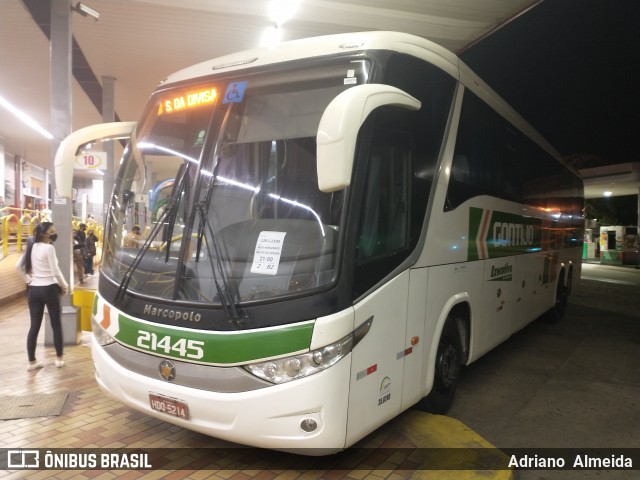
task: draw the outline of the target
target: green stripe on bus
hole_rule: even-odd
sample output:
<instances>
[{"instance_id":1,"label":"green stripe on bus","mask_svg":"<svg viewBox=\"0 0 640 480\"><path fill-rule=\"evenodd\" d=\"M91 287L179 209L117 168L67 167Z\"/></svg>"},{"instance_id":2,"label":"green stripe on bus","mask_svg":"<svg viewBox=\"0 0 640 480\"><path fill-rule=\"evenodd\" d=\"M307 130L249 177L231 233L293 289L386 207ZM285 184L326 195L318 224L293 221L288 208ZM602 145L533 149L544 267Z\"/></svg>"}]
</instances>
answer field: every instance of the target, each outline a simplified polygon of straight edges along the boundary
<instances>
[{"instance_id":1,"label":"green stripe on bus","mask_svg":"<svg viewBox=\"0 0 640 480\"><path fill-rule=\"evenodd\" d=\"M135 349L166 357L199 363L225 365L249 363L262 359L291 354L297 352L309 350L314 326L313 322L259 330L236 332L212 332L197 330L168 328L164 326L139 322L122 314L118 316L119 330L115 337L118 341Z\"/></svg>"},{"instance_id":2,"label":"green stripe on bus","mask_svg":"<svg viewBox=\"0 0 640 480\"><path fill-rule=\"evenodd\" d=\"M468 255L467 260L471 261L480 259L478 252L478 238L481 220L483 215L483 209L473 207L469 207L469 232Z\"/></svg>"},{"instance_id":3,"label":"green stripe on bus","mask_svg":"<svg viewBox=\"0 0 640 480\"><path fill-rule=\"evenodd\" d=\"M486 250L487 258L496 258L540 251L544 249L543 240L543 219L498 211L491 211L488 227L482 236L481 227L482 220L485 210L480 208L469 207L469 239L467 257L468 261L476 260L483 257L479 254L481 243ZM549 222L548 229L557 228L558 222ZM547 249L552 248L547 245Z\"/></svg>"}]
</instances>

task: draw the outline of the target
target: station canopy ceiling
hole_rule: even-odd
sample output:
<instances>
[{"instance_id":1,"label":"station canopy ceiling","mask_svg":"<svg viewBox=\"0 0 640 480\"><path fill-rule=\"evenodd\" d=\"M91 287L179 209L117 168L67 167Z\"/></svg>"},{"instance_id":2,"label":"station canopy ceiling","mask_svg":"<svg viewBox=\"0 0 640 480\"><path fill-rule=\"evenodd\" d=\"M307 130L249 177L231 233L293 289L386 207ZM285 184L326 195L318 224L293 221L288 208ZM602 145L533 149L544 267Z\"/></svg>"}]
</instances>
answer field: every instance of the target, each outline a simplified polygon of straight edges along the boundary
<instances>
[{"instance_id":1,"label":"station canopy ceiling","mask_svg":"<svg viewBox=\"0 0 640 480\"><path fill-rule=\"evenodd\" d=\"M640 162L631 162L619 164L581 169L580 171L584 184L584 194L586 199L616 196L640 195Z\"/></svg>"},{"instance_id":2,"label":"station canopy ceiling","mask_svg":"<svg viewBox=\"0 0 640 480\"><path fill-rule=\"evenodd\" d=\"M264 31L273 25L269 11L272 0L85 0L82 2L101 13L98 21L74 12L72 18L74 76L72 88L72 130L101 122L102 77L115 77L115 108L117 120L137 120L152 90L169 73L205 60L258 46ZM539 0L301 0L291 19L282 26L283 40L338 33L377 30L395 30L422 36L458 53L537 4ZM51 122L50 61L49 30L50 2L42 0L2 0L0 4L0 97L19 108L49 131ZM0 105L0 132L6 153L15 154L32 163L50 169L52 164L51 141L25 126Z\"/></svg>"}]
</instances>

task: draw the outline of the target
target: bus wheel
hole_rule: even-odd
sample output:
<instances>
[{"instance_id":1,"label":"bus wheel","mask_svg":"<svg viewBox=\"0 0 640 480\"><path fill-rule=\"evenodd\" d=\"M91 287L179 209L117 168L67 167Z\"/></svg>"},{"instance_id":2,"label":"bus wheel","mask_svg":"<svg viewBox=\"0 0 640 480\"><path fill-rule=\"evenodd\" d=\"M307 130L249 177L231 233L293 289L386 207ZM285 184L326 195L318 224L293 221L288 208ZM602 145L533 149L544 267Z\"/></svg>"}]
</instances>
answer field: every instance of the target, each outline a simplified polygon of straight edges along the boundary
<instances>
[{"instance_id":1,"label":"bus wheel","mask_svg":"<svg viewBox=\"0 0 640 480\"><path fill-rule=\"evenodd\" d=\"M553 324L557 324L564 316L567 306L569 293L571 285L570 283L572 279L569 277L566 284L562 281L562 274L557 281L556 296L555 305L543 317L544 323Z\"/></svg>"},{"instance_id":2,"label":"bus wheel","mask_svg":"<svg viewBox=\"0 0 640 480\"><path fill-rule=\"evenodd\" d=\"M452 404L457 385L459 380L463 353L460 336L455 318L450 317L446 322L440 339L437 352L433 386L431 392L420 403L420 408L431 413L442 414L446 413Z\"/></svg>"}]
</instances>

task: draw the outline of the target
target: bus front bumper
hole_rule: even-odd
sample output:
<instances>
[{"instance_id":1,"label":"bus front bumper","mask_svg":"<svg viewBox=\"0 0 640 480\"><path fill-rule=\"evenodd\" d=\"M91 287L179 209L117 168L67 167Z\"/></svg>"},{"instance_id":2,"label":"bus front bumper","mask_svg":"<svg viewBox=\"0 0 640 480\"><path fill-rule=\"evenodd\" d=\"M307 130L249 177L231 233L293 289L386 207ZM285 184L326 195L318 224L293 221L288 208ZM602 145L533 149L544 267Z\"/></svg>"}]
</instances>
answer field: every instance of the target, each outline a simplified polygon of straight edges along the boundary
<instances>
[{"instance_id":1,"label":"bus front bumper","mask_svg":"<svg viewBox=\"0 0 640 480\"><path fill-rule=\"evenodd\" d=\"M139 411L167 422L214 437L236 443L263 448L292 451L310 455L322 455L336 452L345 448L350 367L350 355L326 370L302 379L247 392L221 393L177 385L167 381L138 374L123 367L112 359L103 347L93 341L92 350L96 379L101 389L117 400Z\"/></svg>"}]
</instances>

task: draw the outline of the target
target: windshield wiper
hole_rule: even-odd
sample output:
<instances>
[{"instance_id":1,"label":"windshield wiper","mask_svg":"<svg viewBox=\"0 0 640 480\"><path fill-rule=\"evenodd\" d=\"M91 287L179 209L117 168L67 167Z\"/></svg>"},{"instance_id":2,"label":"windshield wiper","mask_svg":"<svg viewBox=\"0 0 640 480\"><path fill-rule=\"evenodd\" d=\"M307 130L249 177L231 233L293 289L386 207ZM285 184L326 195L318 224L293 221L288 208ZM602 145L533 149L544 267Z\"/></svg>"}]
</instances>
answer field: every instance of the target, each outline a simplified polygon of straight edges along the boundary
<instances>
[{"instance_id":1,"label":"windshield wiper","mask_svg":"<svg viewBox=\"0 0 640 480\"><path fill-rule=\"evenodd\" d=\"M183 164L180 168L178 175L179 175L173 190L170 204L166 211L168 211L170 215L168 218L167 227L163 235L163 240L166 244L165 264L169 259L172 239L178 212L178 208L181 196L184 192L184 181L187 175L188 169L188 164Z\"/></svg>"},{"instance_id":2,"label":"windshield wiper","mask_svg":"<svg viewBox=\"0 0 640 480\"><path fill-rule=\"evenodd\" d=\"M165 224L165 219L168 219L168 227L165 233L169 233L169 237L166 240L166 249L165 264L169 259L171 238L177 215L177 210L179 203L181 193L183 190L184 179L186 178L187 168L183 165L181 168L181 174L176 182L169 206L163 212L160 217L156 219L156 223L148 236L134 258L121 280L114 298L114 303L117 307L121 302L132 278L132 274L137 268L160 230Z\"/></svg>"},{"instance_id":3,"label":"windshield wiper","mask_svg":"<svg viewBox=\"0 0 640 480\"><path fill-rule=\"evenodd\" d=\"M158 219L156 223L134 258L124 275L119 285L114 298L114 305L119 306L132 278L132 272L136 270L142 259L149 249L154 239L155 238L164 222L164 220L169 214L171 207L168 207Z\"/></svg>"},{"instance_id":4,"label":"windshield wiper","mask_svg":"<svg viewBox=\"0 0 640 480\"><path fill-rule=\"evenodd\" d=\"M238 308L239 296L237 289L233 288L227 277L222 260L222 253L212 227L208 222L207 211L204 203L197 203L196 208L200 216L200 224L198 242L198 251L200 251L202 240L205 230L208 234L207 241L204 242L206 246L208 256L212 271L214 282L218 296L228 318L237 326L241 326L246 317L245 312ZM210 244L212 244L214 249L215 259L212 253ZM195 258L199 258L199 254Z\"/></svg>"}]
</instances>

